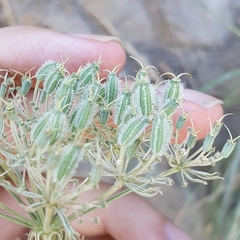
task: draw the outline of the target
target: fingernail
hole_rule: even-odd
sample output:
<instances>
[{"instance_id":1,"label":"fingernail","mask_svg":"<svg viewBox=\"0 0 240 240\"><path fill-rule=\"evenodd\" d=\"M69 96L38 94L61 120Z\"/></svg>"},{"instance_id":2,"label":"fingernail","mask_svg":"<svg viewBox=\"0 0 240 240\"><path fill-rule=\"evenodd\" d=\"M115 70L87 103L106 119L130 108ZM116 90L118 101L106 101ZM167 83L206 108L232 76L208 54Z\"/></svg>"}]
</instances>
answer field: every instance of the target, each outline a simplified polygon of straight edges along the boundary
<instances>
[{"instance_id":1,"label":"fingernail","mask_svg":"<svg viewBox=\"0 0 240 240\"><path fill-rule=\"evenodd\" d=\"M193 240L192 238L188 236L188 235L178 228L172 223L170 222L166 222L165 225L164 230L165 228L165 233L168 239L169 240Z\"/></svg>"},{"instance_id":2,"label":"fingernail","mask_svg":"<svg viewBox=\"0 0 240 240\"><path fill-rule=\"evenodd\" d=\"M106 42L113 41L118 43L121 44L121 42L120 38L114 36L100 35L84 34L71 34L78 37L87 39L96 40L102 42Z\"/></svg>"},{"instance_id":3,"label":"fingernail","mask_svg":"<svg viewBox=\"0 0 240 240\"><path fill-rule=\"evenodd\" d=\"M223 101L214 97L201 92L196 91L188 89L185 91L184 98L186 101L190 101L196 103L202 107L205 108L211 108L216 105L223 104Z\"/></svg>"}]
</instances>

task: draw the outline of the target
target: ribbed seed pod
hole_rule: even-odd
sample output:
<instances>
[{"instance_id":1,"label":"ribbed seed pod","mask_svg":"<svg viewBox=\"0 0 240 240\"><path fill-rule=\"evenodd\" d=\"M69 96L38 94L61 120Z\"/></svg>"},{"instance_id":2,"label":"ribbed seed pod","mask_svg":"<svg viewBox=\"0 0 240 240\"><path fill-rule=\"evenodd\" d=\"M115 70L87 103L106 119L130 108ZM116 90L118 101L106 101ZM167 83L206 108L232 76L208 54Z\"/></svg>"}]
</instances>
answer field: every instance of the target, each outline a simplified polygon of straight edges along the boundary
<instances>
[{"instance_id":1,"label":"ribbed seed pod","mask_svg":"<svg viewBox=\"0 0 240 240\"><path fill-rule=\"evenodd\" d=\"M40 102L42 105L45 101L47 96L46 90L42 89L41 88L40 98Z\"/></svg>"},{"instance_id":2,"label":"ribbed seed pod","mask_svg":"<svg viewBox=\"0 0 240 240\"><path fill-rule=\"evenodd\" d=\"M60 67L60 63L52 61L53 60L49 60L45 62L38 70L35 75L36 78L38 82L40 82L44 81L44 79L48 76L49 72L50 72L54 71Z\"/></svg>"},{"instance_id":3,"label":"ribbed seed pod","mask_svg":"<svg viewBox=\"0 0 240 240\"><path fill-rule=\"evenodd\" d=\"M116 102L114 112L114 122L116 125L120 125L127 111L129 111L131 100L131 93L128 91L124 91L118 101Z\"/></svg>"},{"instance_id":4,"label":"ribbed seed pod","mask_svg":"<svg viewBox=\"0 0 240 240\"><path fill-rule=\"evenodd\" d=\"M230 156L230 155L233 151L235 147L236 143L236 141L235 143L232 139L228 139L224 145L221 151L221 157L226 158Z\"/></svg>"},{"instance_id":5,"label":"ribbed seed pod","mask_svg":"<svg viewBox=\"0 0 240 240\"><path fill-rule=\"evenodd\" d=\"M70 144L64 147L63 146L61 153L58 166L56 167L54 172L53 173L53 177L55 182L57 182L61 185L62 185L66 184L69 179L74 175L77 167L79 163L83 160L84 152L81 146Z\"/></svg>"},{"instance_id":6,"label":"ribbed seed pod","mask_svg":"<svg viewBox=\"0 0 240 240\"><path fill-rule=\"evenodd\" d=\"M187 143L187 147L188 149L192 149L195 145L197 140L197 134L195 132L191 132L188 134Z\"/></svg>"},{"instance_id":7,"label":"ribbed seed pod","mask_svg":"<svg viewBox=\"0 0 240 240\"><path fill-rule=\"evenodd\" d=\"M164 105L163 110L167 116L171 116L179 105L179 102L177 100L173 99L171 100Z\"/></svg>"},{"instance_id":8,"label":"ribbed seed pod","mask_svg":"<svg viewBox=\"0 0 240 240\"><path fill-rule=\"evenodd\" d=\"M137 83L141 84L144 83L149 83L150 81L149 74L147 70L145 69L147 68L142 68L140 69L139 69L136 75L136 79Z\"/></svg>"},{"instance_id":9,"label":"ribbed seed pod","mask_svg":"<svg viewBox=\"0 0 240 240\"><path fill-rule=\"evenodd\" d=\"M211 133L216 137L220 131L223 124L223 123L217 120L214 124L212 128L212 129Z\"/></svg>"},{"instance_id":10,"label":"ribbed seed pod","mask_svg":"<svg viewBox=\"0 0 240 240\"><path fill-rule=\"evenodd\" d=\"M132 158L135 154L137 150L137 149L139 146L141 142L140 139L136 139L133 143L133 144L127 147L126 151L125 155L126 153L126 157Z\"/></svg>"},{"instance_id":11,"label":"ribbed seed pod","mask_svg":"<svg viewBox=\"0 0 240 240\"><path fill-rule=\"evenodd\" d=\"M102 84L95 82L93 83L97 84L99 89L98 94L96 97L97 97L96 102L100 105L101 105L103 100L105 97L105 89L102 85Z\"/></svg>"},{"instance_id":12,"label":"ribbed seed pod","mask_svg":"<svg viewBox=\"0 0 240 240\"><path fill-rule=\"evenodd\" d=\"M47 123L50 113L49 112L45 114L44 114L42 118L39 119L37 123L33 126L33 128L31 132L31 138L32 142L35 142L38 146L43 148L48 145L48 144L50 140L50 136L48 136L48 135L44 137L45 134L43 133Z\"/></svg>"},{"instance_id":13,"label":"ribbed seed pod","mask_svg":"<svg viewBox=\"0 0 240 240\"><path fill-rule=\"evenodd\" d=\"M181 114L178 118L176 122L176 128L177 130L181 130L185 124L187 119L187 115L185 114Z\"/></svg>"},{"instance_id":14,"label":"ribbed seed pod","mask_svg":"<svg viewBox=\"0 0 240 240\"><path fill-rule=\"evenodd\" d=\"M106 126L107 123L110 115L110 110L108 109L101 109L99 115L100 124L103 126Z\"/></svg>"},{"instance_id":15,"label":"ribbed seed pod","mask_svg":"<svg viewBox=\"0 0 240 240\"><path fill-rule=\"evenodd\" d=\"M61 83L56 91L56 95L58 99L60 99L64 97L67 93L67 92L71 87L70 81L69 83L65 78Z\"/></svg>"},{"instance_id":16,"label":"ribbed seed pod","mask_svg":"<svg viewBox=\"0 0 240 240\"><path fill-rule=\"evenodd\" d=\"M56 91L56 104L58 105L60 101L60 106L58 106L59 109L66 114L68 114L71 108L75 95L74 86L74 80L68 77L66 79L65 77Z\"/></svg>"},{"instance_id":17,"label":"ribbed seed pod","mask_svg":"<svg viewBox=\"0 0 240 240\"><path fill-rule=\"evenodd\" d=\"M77 108L77 111L74 118L74 126L78 129L82 130L89 126L92 122L94 116L96 112L96 102L88 99L83 99L79 104Z\"/></svg>"},{"instance_id":18,"label":"ribbed seed pod","mask_svg":"<svg viewBox=\"0 0 240 240\"><path fill-rule=\"evenodd\" d=\"M168 81L167 82L165 85L164 99L173 100L178 100L182 97L184 92L184 88L183 84L182 84L180 79L176 77L174 77L174 78Z\"/></svg>"},{"instance_id":19,"label":"ribbed seed pod","mask_svg":"<svg viewBox=\"0 0 240 240\"><path fill-rule=\"evenodd\" d=\"M73 89L71 88L69 88L66 93L65 96L64 95L60 101L60 105L61 111L67 115L69 113L70 109L71 109L75 94L74 93Z\"/></svg>"},{"instance_id":20,"label":"ribbed seed pod","mask_svg":"<svg viewBox=\"0 0 240 240\"><path fill-rule=\"evenodd\" d=\"M203 151L207 152L211 149L215 139L215 135L211 134L213 133L208 133L205 138L203 144Z\"/></svg>"},{"instance_id":21,"label":"ribbed seed pod","mask_svg":"<svg viewBox=\"0 0 240 240\"><path fill-rule=\"evenodd\" d=\"M147 117L143 116L135 116L126 123L120 126L120 128L118 136L118 144L121 145L129 146L132 145L135 140L140 137L140 136L144 131L146 128L148 124L148 120Z\"/></svg>"},{"instance_id":22,"label":"ribbed seed pod","mask_svg":"<svg viewBox=\"0 0 240 240\"><path fill-rule=\"evenodd\" d=\"M78 82L77 91L78 91L83 87L92 82L95 80L99 73L100 67L100 62L94 62L92 63L88 63L80 68L76 74L77 78L78 78Z\"/></svg>"},{"instance_id":23,"label":"ribbed seed pod","mask_svg":"<svg viewBox=\"0 0 240 240\"><path fill-rule=\"evenodd\" d=\"M44 81L44 89L46 92L46 93L50 95L51 94L57 89L63 79L63 74L58 71L51 71L53 72L49 72Z\"/></svg>"},{"instance_id":24,"label":"ribbed seed pod","mask_svg":"<svg viewBox=\"0 0 240 240\"><path fill-rule=\"evenodd\" d=\"M158 106L157 105L156 102L156 93L154 87L148 82L146 82L141 84L137 84L134 86L133 93L134 101L136 104L137 111L139 111L145 116L150 116L154 111L154 107Z\"/></svg>"},{"instance_id":25,"label":"ribbed seed pod","mask_svg":"<svg viewBox=\"0 0 240 240\"><path fill-rule=\"evenodd\" d=\"M107 105L109 105L117 98L118 88L119 79L115 73L109 73L107 79L105 86L105 100Z\"/></svg>"},{"instance_id":26,"label":"ribbed seed pod","mask_svg":"<svg viewBox=\"0 0 240 240\"><path fill-rule=\"evenodd\" d=\"M29 91L32 84L32 82L31 78L25 77L25 75L22 79L22 84L20 90L20 94L25 96Z\"/></svg>"},{"instance_id":27,"label":"ribbed seed pod","mask_svg":"<svg viewBox=\"0 0 240 240\"><path fill-rule=\"evenodd\" d=\"M49 144L49 145L53 145L54 144L62 138L66 133L67 128L68 128L66 116L61 112L59 111L55 111L57 112L54 112L49 116L48 123L51 127L50 129L51 133L51 138Z\"/></svg>"},{"instance_id":28,"label":"ribbed seed pod","mask_svg":"<svg viewBox=\"0 0 240 240\"><path fill-rule=\"evenodd\" d=\"M61 112L60 111L56 111L54 112L46 113L42 118L41 117L37 123L36 123L31 132L31 140L36 143L35 144L41 148L43 148L48 145L52 145L54 144L62 138L66 133L67 127L68 129L66 116Z\"/></svg>"},{"instance_id":29,"label":"ribbed seed pod","mask_svg":"<svg viewBox=\"0 0 240 240\"><path fill-rule=\"evenodd\" d=\"M154 116L152 127L152 129L150 139L150 147L153 153L159 155L157 156L161 156L166 150L170 142L172 134L173 128L172 124L172 120L168 118L166 114L162 113L159 114Z\"/></svg>"}]
</instances>

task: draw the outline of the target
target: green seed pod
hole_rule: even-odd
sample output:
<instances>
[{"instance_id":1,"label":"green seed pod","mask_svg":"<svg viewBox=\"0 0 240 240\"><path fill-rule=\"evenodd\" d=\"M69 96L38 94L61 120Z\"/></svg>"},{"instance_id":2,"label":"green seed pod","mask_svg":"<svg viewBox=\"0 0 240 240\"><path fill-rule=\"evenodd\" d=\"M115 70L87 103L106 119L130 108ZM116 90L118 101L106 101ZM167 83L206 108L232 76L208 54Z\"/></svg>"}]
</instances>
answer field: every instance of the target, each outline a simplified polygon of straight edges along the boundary
<instances>
[{"instance_id":1,"label":"green seed pod","mask_svg":"<svg viewBox=\"0 0 240 240\"><path fill-rule=\"evenodd\" d=\"M129 146L132 145L135 140L140 137L140 136L146 128L148 124L148 120L147 117L143 116L135 116L126 123L121 125L119 130L118 139L118 144L121 145Z\"/></svg>"},{"instance_id":2,"label":"green seed pod","mask_svg":"<svg viewBox=\"0 0 240 240\"><path fill-rule=\"evenodd\" d=\"M195 132L191 132L188 134L187 143L187 147L188 149L192 149L195 145L197 140L197 134Z\"/></svg>"},{"instance_id":3,"label":"green seed pod","mask_svg":"<svg viewBox=\"0 0 240 240\"><path fill-rule=\"evenodd\" d=\"M64 187L68 180L74 175L79 163L83 160L84 153L83 148L78 145L70 144L64 147L63 146L61 153L58 165L55 169L53 173L53 180L61 186Z\"/></svg>"},{"instance_id":4,"label":"green seed pod","mask_svg":"<svg viewBox=\"0 0 240 240\"><path fill-rule=\"evenodd\" d=\"M99 115L100 123L102 126L106 126L107 123L110 115L110 110L106 109L102 109L102 111L101 109Z\"/></svg>"},{"instance_id":5,"label":"green seed pod","mask_svg":"<svg viewBox=\"0 0 240 240\"><path fill-rule=\"evenodd\" d=\"M40 67L36 73L36 75L35 76L38 82L42 82L48 75L50 71L51 72L54 71L59 68L60 63L52 61L53 60L49 60L47 61Z\"/></svg>"},{"instance_id":6,"label":"green seed pod","mask_svg":"<svg viewBox=\"0 0 240 240\"><path fill-rule=\"evenodd\" d=\"M31 140L36 143L35 144L41 148L43 148L48 145L52 145L56 143L58 141L65 136L67 127L67 121L66 117L62 112L58 111L55 112L46 113L46 114L36 123L31 132Z\"/></svg>"},{"instance_id":7,"label":"green seed pod","mask_svg":"<svg viewBox=\"0 0 240 240\"><path fill-rule=\"evenodd\" d=\"M137 149L139 146L141 142L140 139L136 139L133 144L127 147L126 151L125 155L126 153L126 157L131 158L134 156L137 150Z\"/></svg>"},{"instance_id":8,"label":"green seed pod","mask_svg":"<svg viewBox=\"0 0 240 240\"><path fill-rule=\"evenodd\" d=\"M7 92L7 83L3 82L2 83L0 89L0 98L4 98L4 97Z\"/></svg>"},{"instance_id":9,"label":"green seed pod","mask_svg":"<svg viewBox=\"0 0 240 240\"><path fill-rule=\"evenodd\" d=\"M56 94L55 104L57 108L67 115L69 112L72 106L73 100L74 102L75 93L73 89L73 86L68 86L65 88L60 86L58 89L57 91ZM59 90L60 88L60 91L58 91ZM60 107L59 105L60 103Z\"/></svg>"},{"instance_id":10,"label":"green seed pod","mask_svg":"<svg viewBox=\"0 0 240 240\"><path fill-rule=\"evenodd\" d=\"M41 90L40 98L40 102L42 105L45 101L47 96L46 90L42 89Z\"/></svg>"},{"instance_id":11,"label":"green seed pod","mask_svg":"<svg viewBox=\"0 0 240 240\"><path fill-rule=\"evenodd\" d=\"M64 78L63 82L61 82L61 83L56 91L56 95L58 99L60 99L64 97L67 93L71 87L71 85L66 82Z\"/></svg>"},{"instance_id":12,"label":"green seed pod","mask_svg":"<svg viewBox=\"0 0 240 240\"><path fill-rule=\"evenodd\" d=\"M92 186L97 186L97 185L99 182L101 178L101 172L103 167L102 166L100 163L97 163L93 164L90 174L90 182L94 185Z\"/></svg>"},{"instance_id":13,"label":"green seed pod","mask_svg":"<svg viewBox=\"0 0 240 240\"><path fill-rule=\"evenodd\" d=\"M176 122L176 128L177 130L181 130L185 124L187 119L187 115L185 114L183 114L179 116Z\"/></svg>"},{"instance_id":14,"label":"green seed pod","mask_svg":"<svg viewBox=\"0 0 240 240\"><path fill-rule=\"evenodd\" d=\"M131 93L128 91L124 91L118 101L116 102L114 112L114 122L116 125L120 125L126 113L127 112L129 111L131 99Z\"/></svg>"},{"instance_id":15,"label":"green seed pod","mask_svg":"<svg viewBox=\"0 0 240 240\"><path fill-rule=\"evenodd\" d=\"M44 129L46 126L48 118L50 114L49 112L45 114L44 114L42 118L39 119L37 123L33 126L33 128L31 132L31 138L32 142L36 142L37 145L43 148L48 144L50 140L50 136L44 134ZM44 136L45 135L47 136Z\"/></svg>"},{"instance_id":16,"label":"green seed pod","mask_svg":"<svg viewBox=\"0 0 240 240\"><path fill-rule=\"evenodd\" d=\"M75 128L74 126L75 122L75 120L74 120L78 109L76 108L75 108L69 118L69 122L70 126L71 126Z\"/></svg>"},{"instance_id":17,"label":"green seed pod","mask_svg":"<svg viewBox=\"0 0 240 240\"><path fill-rule=\"evenodd\" d=\"M171 100L164 105L163 110L167 116L171 116L179 105L179 102L177 100L173 99Z\"/></svg>"},{"instance_id":18,"label":"green seed pod","mask_svg":"<svg viewBox=\"0 0 240 240\"><path fill-rule=\"evenodd\" d=\"M63 79L63 77L62 73L61 73L57 71L51 71L53 72L49 72L44 81L44 89L46 92L46 93L50 95L51 94L57 89L60 84L60 83Z\"/></svg>"},{"instance_id":19,"label":"green seed pod","mask_svg":"<svg viewBox=\"0 0 240 240\"><path fill-rule=\"evenodd\" d=\"M63 138L63 137L66 133L67 127L67 121L66 117L62 112L58 111L51 113L51 115L50 115L47 123L48 124L49 131L51 131L51 138L49 144L49 145L53 145L54 144L58 141ZM49 129L49 124L51 127Z\"/></svg>"},{"instance_id":20,"label":"green seed pod","mask_svg":"<svg viewBox=\"0 0 240 240\"><path fill-rule=\"evenodd\" d=\"M81 88L94 81L98 75L99 74L100 66L100 62L95 62L91 63L88 63L80 68L76 74L76 76L78 79L78 85L76 90L79 91L81 90Z\"/></svg>"},{"instance_id":21,"label":"green seed pod","mask_svg":"<svg viewBox=\"0 0 240 240\"><path fill-rule=\"evenodd\" d=\"M79 104L77 108L77 111L74 118L74 126L78 129L82 130L89 126L92 122L94 116L96 112L96 104L94 101L90 101L87 99L83 99Z\"/></svg>"},{"instance_id":22,"label":"green seed pod","mask_svg":"<svg viewBox=\"0 0 240 240\"><path fill-rule=\"evenodd\" d=\"M144 116L148 116L154 113L154 107L157 106L156 102L156 93L154 87L148 82L145 83L135 85L133 92L134 101L136 104L137 110L141 112Z\"/></svg>"},{"instance_id":23,"label":"green seed pod","mask_svg":"<svg viewBox=\"0 0 240 240\"><path fill-rule=\"evenodd\" d=\"M147 70L145 69L147 68L142 68L140 69L139 69L136 75L136 79L137 83L141 84L144 83L149 83L150 81L149 74Z\"/></svg>"},{"instance_id":24,"label":"green seed pod","mask_svg":"<svg viewBox=\"0 0 240 240\"><path fill-rule=\"evenodd\" d=\"M107 105L109 105L117 98L118 88L119 79L115 73L109 73L107 79L105 86L105 100Z\"/></svg>"},{"instance_id":25,"label":"green seed pod","mask_svg":"<svg viewBox=\"0 0 240 240\"><path fill-rule=\"evenodd\" d=\"M170 142L172 134L173 128L172 124L172 120L167 117L164 113L160 113L162 114L155 115L153 121L151 134L150 139L150 147L153 153L159 155L157 156L161 156L166 150Z\"/></svg>"},{"instance_id":26,"label":"green seed pod","mask_svg":"<svg viewBox=\"0 0 240 240\"><path fill-rule=\"evenodd\" d=\"M207 152L211 149L215 139L215 135L211 134L213 133L208 133L205 138L203 144L203 151Z\"/></svg>"},{"instance_id":27,"label":"green seed pod","mask_svg":"<svg viewBox=\"0 0 240 240\"><path fill-rule=\"evenodd\" d=\"M69 89L69 90L67 94L67 95L62 98L60 104L61 102L61 108L62 112L66 114L67 115L71 109L74 98L74 93L73 91Z\"/></svg>"},{"instance_id":28,"label":"green seed pod","mask_svg":"<svg viewBox=\"0 0 240 240\"><path fill-rule=\"evenodd\" d=\"M103 85L96 82L93 83L97 84L99 89L98 94L96 101L99 105L102 105L102 101L105 97L105 91L106 91L104 87L102 86Z\"/></svg>"},{"instance_id":29,"label":"green seed pod","mask_svg":"<svg viewBox=\"0 0 240 240\"><path fill-rule=\"evenodd\" d=\"M171 100L180 100L178 99L182 98L184 91L184 87L181 81L178 77L175 77L173 78L165 84L164 99Z\"/></svg>"},{"instance_id":30,"label":"green seed pod","mask_svg":"<svg viewBox=\"0 0 240 240\"><path fill-rule=\"evenodd\" d=\"M100 97L100 95L99 94L102 87L102 85L98 82L94 81L93 83L90 83L84 87L83 87L82 91L83 89L83 95L82 99L89 99L87 100L92 101L97 102ZM103 100L102 98L101 100Z\"/></svg>"},{"instance_id":31,"label":"green seed pod","mask_svg":"<svg viewBox=\"0 0 240 240\"><path fill-rule=\"evenodd\" d=\"M22 84L20 90L20 94L25 96L29 91L32 84L32 80L29 78L24 76L22 79Z\"/></svg>"},{"instance_id":32,"label":"green seed pod","mask_svg":"<svg viewBox=\"0 0 240 240\"><path fill-rule=\"evenodd\" d=\"M218 121L216 121L213 126L212 129L211 133L216 137L220 131L223 124L222 122Z\"/></svg>"},{"instance_id":33,"label":"green seed pod","mask_svg":"<svg viewBox=\"0 0 240 240\"><path fill-rule=\"evenodd\" d=\"M228 139L224 145L221 151L221 154L222 158L226 158L230 156L230 155L233 151L235 147L236 143L236 141L235 143L232 139Z\"/></svg>"}]
</instances>

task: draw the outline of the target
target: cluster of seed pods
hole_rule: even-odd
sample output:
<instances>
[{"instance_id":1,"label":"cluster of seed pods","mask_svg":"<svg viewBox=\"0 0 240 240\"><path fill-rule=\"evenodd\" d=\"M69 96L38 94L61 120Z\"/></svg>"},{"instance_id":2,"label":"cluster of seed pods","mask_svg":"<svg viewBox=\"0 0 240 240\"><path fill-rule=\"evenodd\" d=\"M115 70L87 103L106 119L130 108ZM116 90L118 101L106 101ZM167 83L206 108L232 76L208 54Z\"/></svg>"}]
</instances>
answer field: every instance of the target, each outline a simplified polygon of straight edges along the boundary
<instances>
[{"instance_id":1,"label":"cluster of seed pods","mask_svg":"<svg viewBox=\"0 0 240 240\"><path fill-rule=\"evenodd\" d=\"M187 138L181 143L173 141L184 126L190 113L182 113L174 126L172 117L184 98L184 85L180 80L181 75L177 76L168 73L173 78L162 83L151 84L151 77L148 72L148 67L141 67L131 84L119 78L116 68L109 72L107 78L102 81L99 74L101 61L86 64L80 67L77 72L69 73L63 63L56 62L49 60L41 66L32 78L29 73L22 77L22 83L21 87L15 87L13 80L5 76L0 88L0 102L3 114L0 119L2 142L7 139L5 130L6 126L11 128L16 145L18 154L13 160L18 161L22 156L23 152L29 152L31 158L44 155L48 156L46 166L53 170L53 180L63 185L73 177L76 167L83 160L92 162L91 183L97 184L102 175L109 176L124 184L134 184L132 190L138 193L142 191L149 192L144 188L136 188L137 184L144 181L148 184L157 182L166 184L173 183L167 176L180 171L185 185L185 177L189 180L206 184L205 180L219 178L214 174L205 173L192 169L192 167L209 165L229 156L234 148L236 140L231 137L226 143L221 152L214 153L213 143L222 125L222 119L214 123L206 137L200 150L189 156L190 150L194 148L197 140L197 134L194 130L194 125L189 131ZM162 156L166 157L171 169L150 178L143 178L144 174L153 169ZM28 104L26 100L32 84L33 77L36 79L33 97ZM163 92L160 97L155 90L159 87L163 87ZM62 153L56 157L52 157L53 150ZM3 148L0 153L7 158L9 156ZM196 181L191 174L198 177ZM43 88L39 87L43 82ZM8 145L7 150L12 148ZM150 193L154 188L150 188ZM37 159L33 161L42 161Z\"/></svg>"}]
</instances>

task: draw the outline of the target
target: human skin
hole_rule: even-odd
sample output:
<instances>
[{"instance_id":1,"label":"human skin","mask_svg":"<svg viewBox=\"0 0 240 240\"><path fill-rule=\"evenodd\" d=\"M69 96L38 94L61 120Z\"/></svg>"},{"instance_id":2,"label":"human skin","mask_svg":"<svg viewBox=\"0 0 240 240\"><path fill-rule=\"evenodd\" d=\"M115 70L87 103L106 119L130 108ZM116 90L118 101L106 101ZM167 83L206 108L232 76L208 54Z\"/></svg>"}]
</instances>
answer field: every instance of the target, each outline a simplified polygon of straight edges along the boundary
<instances>
[{"instance_id":1,"label":"human skin","mask_svg":"<svg viewBox=\"0 0 240 240\"><path fill-rule=\"evenodd\" d=\"M10 27L0 29L0 69L13 69L23 73L27 72L30 69L39 67L48 59L59 61L67 59L66 66L69 72L76 71L81 64L98 60L100 55L103 61L101 65L101 69L112 70L115 66L120 64L120 70L123 67L126 60L125 52L118 39L111 37L91 35L70 35L45 29L24 26L22 27ZM140 240L148 239L155 240L188 240L192 239L167 220L168 219L150 205L142 198L134 194L130 194L112 203L106 209L94 211L94 216L99 215L102 221L97 225L86 219L84 225L79 226L77 222L73 222L74 228L80 233L89 237L95 237L90 239L112 239L105 235L110 235L117 240L133 239ZM185 100L181 106L188 112L191 112L191 118L196 131L201 130L198 134L199 139L204 138L210 127L209 120L213 122L221 117L223 113L221 105L221 101L210 96L191 90L186 90L184 96ZM3 219L0 219L1 232L0 239L9 240L19 237L23 239L27 230ZM4 202L23 213L22 209L3 188L0 188L0 201ZM107 183L102 183L99 190L88 193L80 197L79 201L86 201L105 189L109 187ZM180 135L180 140L186 136L187 128L185 128ZM106 71L101 71L101 77L106 76ZM180 111L174 115L175 121L180 112Z\"/></svg>"}]
</instances>

